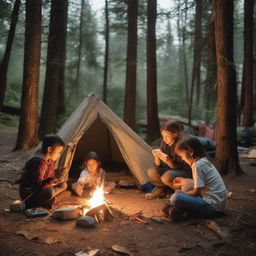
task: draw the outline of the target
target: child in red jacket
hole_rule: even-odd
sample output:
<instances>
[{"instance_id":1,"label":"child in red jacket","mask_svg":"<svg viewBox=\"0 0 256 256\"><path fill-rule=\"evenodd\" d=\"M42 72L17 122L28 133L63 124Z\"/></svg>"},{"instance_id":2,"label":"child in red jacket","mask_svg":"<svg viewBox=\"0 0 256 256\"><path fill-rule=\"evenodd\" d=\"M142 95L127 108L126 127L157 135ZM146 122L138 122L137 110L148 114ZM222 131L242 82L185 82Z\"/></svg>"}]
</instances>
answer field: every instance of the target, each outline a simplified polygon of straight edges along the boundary
<instances>
[{"instance_id":1,"label":"child in red jacket","mask_svg":"<svg viewBox=\"0 0 256 256\"><path fill-rule=\"evenodd\" d=\"M25 208L45 207L51 209L53 205L56 201L58 196L60 196L66 190L67 186L66 182L60 179L55 178L55 163L59 158L65 146L65 144L61 138L57 135L52 134L46 135L43 139L41 152L34 155L31 159L26 162L21 178L16 182L20 184L20 188L19 190L21 199L25 201Z\"/></svg>"}]
</instances>

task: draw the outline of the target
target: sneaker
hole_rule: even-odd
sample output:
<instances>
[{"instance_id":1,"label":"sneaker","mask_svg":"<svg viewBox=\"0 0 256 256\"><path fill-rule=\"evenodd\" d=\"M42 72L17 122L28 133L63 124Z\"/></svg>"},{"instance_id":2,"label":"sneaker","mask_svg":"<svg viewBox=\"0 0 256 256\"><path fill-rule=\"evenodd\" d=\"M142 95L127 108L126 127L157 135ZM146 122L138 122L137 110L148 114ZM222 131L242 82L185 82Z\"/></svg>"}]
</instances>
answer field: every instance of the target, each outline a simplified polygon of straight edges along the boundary
<instances>
[{"instance_id":1,"label":"sneaker","mask_svg":"<svg viewBox=\"0 0 256 256\"><path fill-rule=\"evenodd\" d=\"M146 194L146 198L149 199L153 199L158 197L164 195L164 188L162 187L157 187L151 192Z\"/></svg>"}]
</instances>

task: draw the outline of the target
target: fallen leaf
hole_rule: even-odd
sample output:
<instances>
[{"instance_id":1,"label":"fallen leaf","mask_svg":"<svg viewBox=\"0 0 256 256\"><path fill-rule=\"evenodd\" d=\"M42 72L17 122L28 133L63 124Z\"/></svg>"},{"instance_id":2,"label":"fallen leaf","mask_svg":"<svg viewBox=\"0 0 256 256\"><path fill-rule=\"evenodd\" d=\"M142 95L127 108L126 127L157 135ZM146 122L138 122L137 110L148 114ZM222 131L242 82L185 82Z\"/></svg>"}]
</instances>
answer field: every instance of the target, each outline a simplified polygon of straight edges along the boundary
<instances>
[{"instance_id":1,"label":"fallen leaf","mask_svg":"<svg viewBox=\"0 0 256 256\"><path fill-rule=\"evenodd\" d=\"M40 241L47 244L51 244L59 242L60 241L56 238L49 236L45 238L41 238Z\"/></svg>"},{"instance_id":2,"label":"fallen leaf","mask_svg":"<svg viewBox=\"0 0 256 256\"><path fill-rule=\"evenodd\" d=\"M24 236L26 239L31 240L36 239L39 237L37 235L33 235L28 231L24 230L20 230L16 232L16 234Z\"/></svg>"},{"instance_id":3,"label":"fallen leaf","mask_svg":"<svg viewBox=\"0 0 256 256\"><path fill-rule=\"evenodd\" d=\"M112 247L112 251L113 249L114 251L126 254L130 256L134 256L133 255L129 250L129 249L123 246L117 245L113 245Z\"/></svg>"}]
</instances>

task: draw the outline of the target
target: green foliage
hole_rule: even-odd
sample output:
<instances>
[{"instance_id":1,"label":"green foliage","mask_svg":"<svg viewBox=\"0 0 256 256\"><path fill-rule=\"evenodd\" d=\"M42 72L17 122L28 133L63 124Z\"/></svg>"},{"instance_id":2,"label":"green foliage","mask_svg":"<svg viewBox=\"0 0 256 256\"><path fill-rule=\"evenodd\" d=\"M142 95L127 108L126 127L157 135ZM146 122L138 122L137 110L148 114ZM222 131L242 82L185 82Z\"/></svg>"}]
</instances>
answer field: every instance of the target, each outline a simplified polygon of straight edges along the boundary
<instances>
[{"instance_id":1,"label":"green foliage","mask_svg":"<svg viewBox=\"0 0 256 256\"><path fill-rule=\"evenodd\" d=\"M1 129L3 127L16 127L18 126L19 118L16 116L10 115L0 112L0 125Z\"/></svg>"},{"instance_id":2,"label":"green foliage","mask_svg":"<svg viewBox=\"0 0 256 256\"><path fill-rule=\"evenodd\" d=\"M10 1L0 0L0 35L1 33L0 40L0 58L2 58L3 54L4 54L6 41L10 24L10 19L12 11L12 2L14 1Z\"/></svg>"},{"instance_id":3,"label":"green foliage","mask_svg":"<svg viewBox=\"0 0 256 256\"><path fill-rule=\"evenodd\" d=\"M188 82L190 83L193 60L193 49L195 1L176 0L170 1L172 7L168 9L162 8L159 0L156 32L157 36L157 80L159 113L169 115L179 115L187 118L188 112L186 97L183 50L181 39L182 32L185 37L185 53L187 62ZM76 76L78 57L80 22L81 0L69 1L66 61L65 88L67 113L60 119L64 120L85 97L92 91L100 97L102 92L105 44L104 38L105 28L104 6L96 12L92 7L94 0L85 0L85 6L83 18L82 43L82 54L78 84L80 88L78 97L71 97L77 86ZM123 113L125 86L127 34L127 0L109 0L110 35L109 44L109 64L107 98L108 105L122 118ZM20 106L23 76L24 35L25 29L25 8L24 1L22 1L8 72L8 80L5 103L16 107ZM136 116L137 120L146 119L147 84L146 49L147 23L147 0L139 0L138 35L137 62L137 111ZM235 61L238 73L238 81L241 81L243 52L243 4L242 0L235 0L234 45ZM203 100L207 67L207 60L206 41L202 45L203 51L201 69L201 96L199 104L193 103L192 119L204 119L208 122L214 122L216 118L216 109L207 109ZM44 83L48 40L48 32L51 2L50 0L43 1L42 38L39 101L41 102ZM5 48L14 0L0 0L0 58L2 58ZM211 6L210 1L204 1L203 22L203 36L205 40L208 30L207 26L211 12ZM1 117L8 122L7 117Z\"/></svg>"},{"instance_id":4,"label":"green foliage","mask_svg":"<svg viewBox=\"0 0 256 256\"><path fill-rule=\"evenodd\" d=\"M120 87L113 86L113 87L108 88L107 94L108 92L109 97L107 97L107 103L110 108L121 118L122 118L123 112L123 104L124 90ZM110 96L111 94L111 98Z\"/></svg>"}]
</instances>

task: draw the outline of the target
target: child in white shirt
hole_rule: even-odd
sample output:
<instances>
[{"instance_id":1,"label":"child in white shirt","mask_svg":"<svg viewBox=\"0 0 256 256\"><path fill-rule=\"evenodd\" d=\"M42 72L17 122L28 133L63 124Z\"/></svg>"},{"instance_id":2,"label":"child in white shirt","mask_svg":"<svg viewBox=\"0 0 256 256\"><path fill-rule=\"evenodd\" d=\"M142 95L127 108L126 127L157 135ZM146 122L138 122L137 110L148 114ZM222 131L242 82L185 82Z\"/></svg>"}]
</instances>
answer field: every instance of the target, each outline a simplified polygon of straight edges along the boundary
<instances>
[{"instance_id":1,"label":"child in white shirt","mask_svg":"<svg viewBox=\"0 0 256 256\"><path fill-rule=\"evenodd\" d=\"M79 196L84 197L90 197L90 196L96 189L104 186L105 171L101 168L100 169L101 163L97 154L98 153L91 151L93 152L89 152L85 159L84 163L84 167L85 167L82 171L78 180L76 184L75 182L72 187L73 189Z\"/></svg>"},{"instance_id":2,"label":"child in white shirt","mask_svg":"<svg viewBox=\"0 0 256 256\"><path fill-rule=\"evenodd\" d=\"M227 199L227 190L222 178L217 170L207 157L200 142L194 137L185 137L178 142L175 148L175 151L182 159L184 161L191 166L194 185L193 189L189 191L177 191L172 195L171 200L173 207L169 212L170 220L177 220L185 214L188 214L196 217L205 218L211 218L220 215L224 210ZM175 185L179 185L182 186L183 178L176 178L174 181Z\"/></svg>"}]
</instances>

